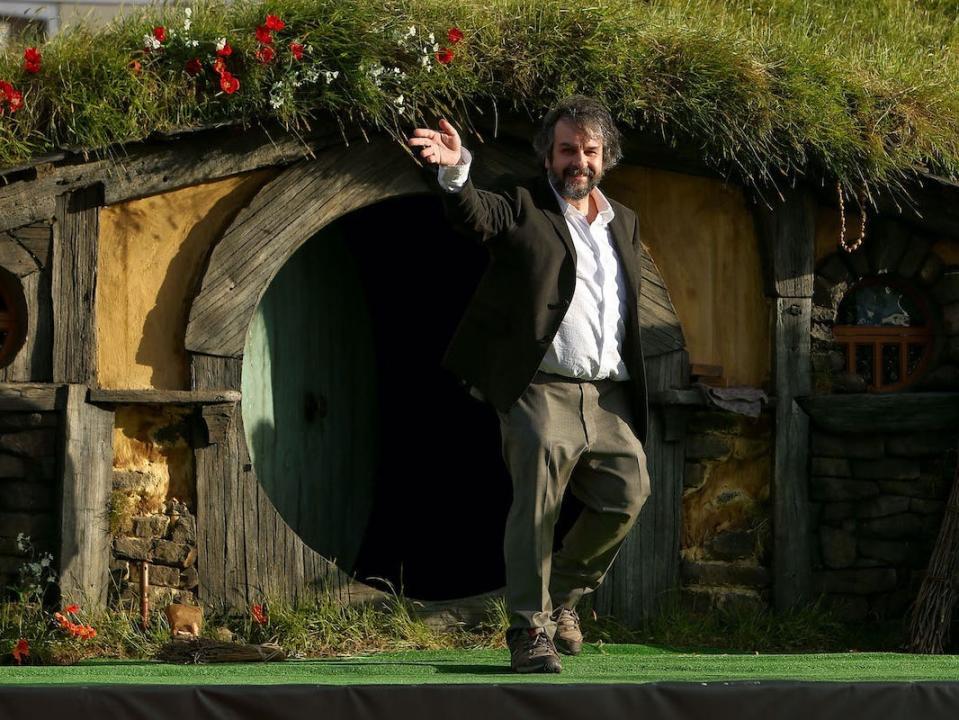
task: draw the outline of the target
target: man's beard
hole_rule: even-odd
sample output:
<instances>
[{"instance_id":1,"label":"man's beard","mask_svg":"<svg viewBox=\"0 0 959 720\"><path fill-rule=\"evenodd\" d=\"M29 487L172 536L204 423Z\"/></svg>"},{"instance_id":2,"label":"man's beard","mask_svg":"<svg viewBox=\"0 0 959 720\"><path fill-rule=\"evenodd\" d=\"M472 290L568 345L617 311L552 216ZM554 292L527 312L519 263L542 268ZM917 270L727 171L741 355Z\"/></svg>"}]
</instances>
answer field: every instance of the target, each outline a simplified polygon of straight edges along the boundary
<instances>
[{"instance_id":1,"label":"man's beard","mask_svg":"<svg viewBox=\"0 0 959 720\"><path fill-rule=\"evenodd\" d=\"M593 189L597 186L602 176L597 177L592 169L588 167L582 170L567 167L563 172L563 176L558 176L551 166L547 172L550 181L564 199L580 200L588 196ZM586 183L582 185L577 184L575 178L581 174L586 175Z\"/></svg>"}]
</instances>

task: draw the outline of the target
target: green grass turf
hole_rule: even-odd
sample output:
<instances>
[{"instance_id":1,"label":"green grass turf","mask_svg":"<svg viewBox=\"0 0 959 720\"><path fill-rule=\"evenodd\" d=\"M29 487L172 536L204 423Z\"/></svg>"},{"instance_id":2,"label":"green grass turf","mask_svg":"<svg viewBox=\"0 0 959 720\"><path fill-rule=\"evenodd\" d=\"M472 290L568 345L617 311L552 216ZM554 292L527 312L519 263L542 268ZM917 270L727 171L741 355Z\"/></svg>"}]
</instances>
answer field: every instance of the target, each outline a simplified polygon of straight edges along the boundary
<instances>
[{"instance_id":1,"label":"green grass turf","mask_svg":"<svg viewBox=\"0 0 959 720\"><path fill-rule=\"evenodd\" d=\"M186 666L137 661L91 661L68 667L0 667L0 685L184 684L233 684L256 685L285 684L425 684L545 682L555 683L702 682L749 680L847 681L884 681L959 680L959 656L923 656L887 653L769 655L704 653L698 654L681 653L643 645L587 645L579 657L563 659L564 670L561 675L519 675L509 672L506 650L444 651L414 651L362 657L261 663L194 665Z\"/></svg>"}]
</instances>

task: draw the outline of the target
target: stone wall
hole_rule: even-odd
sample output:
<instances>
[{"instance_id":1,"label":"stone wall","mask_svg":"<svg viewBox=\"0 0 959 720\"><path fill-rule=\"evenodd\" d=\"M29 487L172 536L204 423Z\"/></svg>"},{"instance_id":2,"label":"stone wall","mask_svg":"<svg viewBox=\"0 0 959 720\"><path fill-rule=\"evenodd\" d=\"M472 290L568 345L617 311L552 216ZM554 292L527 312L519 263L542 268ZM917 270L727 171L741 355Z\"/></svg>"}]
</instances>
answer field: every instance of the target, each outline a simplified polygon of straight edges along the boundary
<instances>
[{"instance_id":1,"label":"stone wall","mask_svg":"<svg viewBox=\"0 0 959 720\"><path fill-rule=\"evenodd\" d=\"M0 415L0 588L6 588L16 582L19 569L28 556L17 548L18 534L28 535L37 554L50 553L57 556L57 508L56 457L59 417L57 412L5 412Z\"/></svg>"},{"instance_id":2,"label":"stone wall","mask_svg":"<svg viewBox=\"0 0 959 720\"><path fill-rule=\"evenodd\" d=\"M901 618L915 598L940 527L956 466L956 432L897 434L864 433L837 435L814 431L812 437L810 496L815 537L813 566L815 591L851 620Z\"/></svg>"},{"instance_id":3,"label":"stone wall","mask_svg":"<svg viewBox=\"0 0 959 720\"><path fill-rule=\"evenodd\" d=\"M692 413L687 421L685 483L683 502L682 557L683 599L695 607L768 606L770 585L769 490L772 443L772 419L765 412L756 419L719 410L700 410Z\"/></svg>"}]
</instances>

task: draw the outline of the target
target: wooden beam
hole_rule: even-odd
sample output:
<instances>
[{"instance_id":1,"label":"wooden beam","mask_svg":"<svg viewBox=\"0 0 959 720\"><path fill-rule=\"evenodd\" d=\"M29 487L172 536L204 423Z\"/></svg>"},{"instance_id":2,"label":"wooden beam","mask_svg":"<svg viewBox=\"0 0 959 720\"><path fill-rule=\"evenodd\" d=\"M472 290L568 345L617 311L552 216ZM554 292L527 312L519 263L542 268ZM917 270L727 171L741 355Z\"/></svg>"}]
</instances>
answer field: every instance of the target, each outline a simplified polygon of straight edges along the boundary
<instances>
[{"instance_id":1,"label":"wooden beam","mask_svg":"<svg viewBox=\"0 0 959 720\"><path fill-rule=\"evenodd\" d=\"M840 433L871 433L952 430L959 426L959 392L923 392L922 393L862 394L816 396L798 399L798 403L809 415L814 424L828 431Z\"/></svg>"},{"instance_id":2,"label":"wooden beam","mask_svg":"<svg viewBox=\"0 0 959 720\"><path fill-rule=\"evenodd\" d=\"M56 211L56 197L64 193L80 190L91 185L101 185L104 189L103 201L107 205L169 191L261 168L289 163L311 156L317 149L344 142L338 127L331 122L317 124L314 131L301 137L275 128L242 129L238 127L211 129L160 142L130 143L88 162L78 162L75 157L54 164L49 172L37 177L28 176L0 187L0 231L53 218Z\"/></svg>"},{"instance_id":3,"label":"wooden beam","mask_svg":"<svg viewBox=\"0 0 959 720\"><path fill-rule=\"evenodd\" d=\"M111 549L108 516L108 506L112 483L113 439L114 412L86 403L87 386L69 385L62 388L63 430L60 452L60 504L61 512L60 535L60 586L64 602L81 602L86 609L106 606L109 573L108 566Z\"/></svg>"},{"instance_id":4,"label":"wooden beam","mask_svg":"<svg viewBox=\"0 0 959 720\"><path fill-rule=\"evenodd\" d=\"M54 234L52 286L53 310L53 380L57 382L96 384L96 350L95 315L99 234L99 209L103 202L102 187L93 186L57 197Z\"/></svg>"},{"instance_id":5,"label":"wooden beam","mask_svg":"<svg viewBox=\"0 0 959 720\"><path fill-rule=\"evenodd\" d=\"M90 388L88 401L92 403L105 404L177 404L210 405L239 402L241 397L240 392L233 390L182 390L124 389L104 389Z\"/></svg>"},{"instance_id":6,"label":"wooden beam","mask_svg":"<svg viewBox=\"0 0 959 720\"><path fill-rule=\"evenodd\" d=\"M812 541L809 528L808 482L809 420L795 400L811 392L810 344L815 238L815 204L810 194L802 187L785 191L783 201L769 208L760 204L755 211L755 226L764 263L764 286L770 299L774 394L777 398L772 485L774 550L773 554L774 600L776 610L784 611L810 600Z\"/></svg>"},{"instance_id":7,"label":"wooden beam","mask_svg":"<svg viewBox=\"0 0 959 720\"><path fill-rule=\"evenodd\" d=\"M0 412L39 412L52 411L58 409L58 394L60 386L53 385L18 383L0 383Z\"/></svg>"}]
</instances>

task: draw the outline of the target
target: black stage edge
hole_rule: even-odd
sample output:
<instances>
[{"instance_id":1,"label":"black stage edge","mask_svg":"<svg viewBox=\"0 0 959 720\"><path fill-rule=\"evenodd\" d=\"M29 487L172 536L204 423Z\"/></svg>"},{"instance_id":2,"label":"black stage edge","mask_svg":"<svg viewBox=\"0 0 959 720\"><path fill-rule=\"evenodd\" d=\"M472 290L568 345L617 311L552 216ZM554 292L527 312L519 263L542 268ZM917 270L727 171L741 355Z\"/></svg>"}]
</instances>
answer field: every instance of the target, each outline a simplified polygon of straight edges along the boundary
<instances>
[{"instance_id":1,"label":"black stage edge","mask_svg":"<svg viewBox=\"0 0 959 720\"><path fill-rule=\"evenodd\" d=\"M60 717L75 720L118 718L152 720L210 718L262 720L266 718L360 720L388 719L517 720L572 718L591 720L638 718L733 720L780 718L788 720L878 720L954 720L959 714L959 682L808 683L747 681L739 682L626 684L394 685L319 686L315 685L208 685L204 686L120 685L0 687L0 718Z\"/></svg>"}]
</instances>

